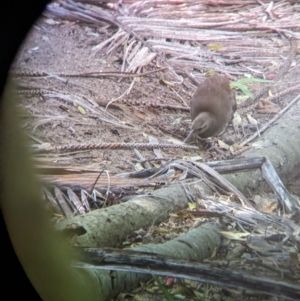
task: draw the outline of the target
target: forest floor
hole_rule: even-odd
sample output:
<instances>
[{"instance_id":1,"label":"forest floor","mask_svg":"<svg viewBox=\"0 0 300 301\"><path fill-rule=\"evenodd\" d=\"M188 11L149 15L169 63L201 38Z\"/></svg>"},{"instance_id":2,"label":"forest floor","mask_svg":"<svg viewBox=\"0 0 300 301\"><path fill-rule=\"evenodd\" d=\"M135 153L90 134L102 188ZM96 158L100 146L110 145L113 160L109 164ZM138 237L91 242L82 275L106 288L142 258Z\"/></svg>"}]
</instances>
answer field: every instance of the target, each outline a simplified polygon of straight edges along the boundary
<instances>
[{"instance_id":1,"label":"forest floor","mask_svg":"<svg viewBox=\"0 0 300 301\"><path fill-rule=\"evenodd\" d=\"M162 148L160 154L151 149L121 148L123 143L153 143L182 145L190 129L189 101L200 81L211 71L226 75L234 82L252 75L257 78L272 78L284 65L291 48L288 38L293 37L299 38L299 20L292 17L299 15L300 7L296 2L288 1L284 5L268 9L267 2L263 5L251 0L248 7L240 6L240 12L231 11L230 6L216 6L207 4L207 14L211 16L210 22L224 22L224 29L219 31L221 25L203 30L192 25L187 31L194 35L204 35L192 41L170 25L167 33L156 31L156 18L148 29L142 28L148 24L137 23L136 27L131 27L125 21L137 9L137 5L127 0L127 12L118 21L126 28L133 28L141 39L133 41L129 31L127 36L115 26L103 21L96 24L45 15L38 20L21 48L12 69L19 72L21 76L16 76L19 91L22 95L18 106L24 127L33 147L46 150L50 146L73 145L75 150L66 152L41 152L34 156L42 164L60 167L65 166L87 170L107 171L112 174L131 172L144 169L146 160L151 168L175 159L196 160L219 160L233 158L244 149L241 142L257 132L257 124L261 126L291 101L295 92L276 102L274 107L259 112L254 108L242 117L237 130L231 124L222 136L204 141L195 141L199 148L192 149L178 148ZM233 14L249 18L245 23L250 24L250 11L256 14L257 25L265 19L266 29L253 28L253 36L246 30L242 32L233 28L225 29L230 22ZM292 86L299 77L297 47L289 66L290 74L271 88L274 94ZM202 286L202 300L240 300L240 294L235 299L233 291L227 292ZM137 300L154 300L154 296L161 291L152 283L149 287L150 295L141 297L138 292L122 297ZM80 144L112 143L102 150L93 148L81 150L75 147ZM178 295L185 295L187 299L201 300L194 293L197 289L190 289L184 284L185 292L178 290ZM287 37L283 38L283 33L288 31L280 27L279 21L288 18L289 12L291 25ZM265 84L249 82L248 87L254 95ZM149 10L140 8L136 16L151 18ZM276 300L271 298L264 298L244 295L242 300ZM236 88L238 103L245 99L245 94ZM169 14L166 19L177 21L175 10ZM211 19L219 13L220 18L224 17L223 21ZM151 46L147 51L142 41L146 41ZM159 11L158 6L153 9L154 18ZM134 72L139 76L132 76L127 72ZM195 22L201 23L202 14ZM199 57L202 65L196 65ZM178 22L185 18L178 16ZM138 156L134 149L141 151ZM192 225L192 220L184 226ZM159 50L153 55L153 49ZM185 1L177 1L181 5Z\"/></svg>"}]
</instances>

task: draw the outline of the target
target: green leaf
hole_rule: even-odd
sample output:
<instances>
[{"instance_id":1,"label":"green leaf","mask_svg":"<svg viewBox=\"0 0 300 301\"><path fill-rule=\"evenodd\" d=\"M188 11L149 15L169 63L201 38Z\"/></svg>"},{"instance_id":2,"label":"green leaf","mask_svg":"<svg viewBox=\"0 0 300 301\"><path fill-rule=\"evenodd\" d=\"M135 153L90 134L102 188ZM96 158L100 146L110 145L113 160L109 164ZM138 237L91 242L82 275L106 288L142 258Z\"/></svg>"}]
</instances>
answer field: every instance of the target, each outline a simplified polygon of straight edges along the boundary
<instances>
[{"instance_id":1,"label":"green leaf","mask_svg":"<svg viewBox=\"0 0 300 301\"><path fill-rule=\"evenodd\" d=\"M244 94L252 99L254 98L253 95L245 85L241 83L235 82L233 87L240 89Z\"/></svg>"},{"instance_id":2,"label":"green leaf","mask_svg":"<svg viewBox=\"0 0 300 301\"><path fill-rule=\"evenodd\" d=\"M244 78L240 79L235 82L233 82L233 84L236 83L240 83L245 84L254 82L267 83L273 83L271 82L273 81L269 80L258 78L250 77L252 78Z\"/></svg>"},{"instance_id":3,"label":"green leaf","mask_svg":"<svg viewBox=\"0 0 300 301\"><path fill-rule=\"evenodd\" d=\"M249 90L246 85L246 84L254 82L265 83L273 83L271 82L273 81L264 79L251 77L252 78L242 78L234 82L231 82L230 85L231 88L236 88L242 91L244 94L252 99L254 98L252 93Z\"/></svg>"}]
</instances>

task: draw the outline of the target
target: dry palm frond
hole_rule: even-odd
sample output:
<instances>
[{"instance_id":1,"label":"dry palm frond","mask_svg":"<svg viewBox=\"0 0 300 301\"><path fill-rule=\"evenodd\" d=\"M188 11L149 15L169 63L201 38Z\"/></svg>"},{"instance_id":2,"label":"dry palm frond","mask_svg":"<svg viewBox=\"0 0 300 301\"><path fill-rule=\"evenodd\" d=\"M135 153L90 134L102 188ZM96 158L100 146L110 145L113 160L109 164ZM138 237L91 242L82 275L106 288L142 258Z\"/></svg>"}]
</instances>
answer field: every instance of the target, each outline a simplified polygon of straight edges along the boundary
<instances>
[{"instance_id":1,"label":"dry palm frond","mask_svg":"<svg viewBox=\"0 0 300 301\"><path fill-rule=\"evenodd\" d=\"M124 1L121 10L113 6L110 7L117 10L113 13L95 6L97 2L83 1L94 5L86 6L68 1L61 4L70 12L80 12L80 17L86 16L86 22L89 16L101 20L108 19L119 28L114 35L94 48L97 52L101 49L103 54L107 55L123 47L124 49L122 70L127 70L136 71L150 64L155 57L165 66L169 66L170 75L178 77L182 72L205 71L212 70L234 76L241 75L250 71L259 74L272 63L278 66L280 59L280 54L288 50L282 46L288 44L278 38L278 31L289 37L300 37L298 33L300 21L300 16L297 12L297 1L276 2L270 5L269 1L250 1L215 1L213 7L209 1ZM50 6L48 13L56 14L55 7ZM269 39L264 39L267 31Z\"/></svg>"}]
</instances>

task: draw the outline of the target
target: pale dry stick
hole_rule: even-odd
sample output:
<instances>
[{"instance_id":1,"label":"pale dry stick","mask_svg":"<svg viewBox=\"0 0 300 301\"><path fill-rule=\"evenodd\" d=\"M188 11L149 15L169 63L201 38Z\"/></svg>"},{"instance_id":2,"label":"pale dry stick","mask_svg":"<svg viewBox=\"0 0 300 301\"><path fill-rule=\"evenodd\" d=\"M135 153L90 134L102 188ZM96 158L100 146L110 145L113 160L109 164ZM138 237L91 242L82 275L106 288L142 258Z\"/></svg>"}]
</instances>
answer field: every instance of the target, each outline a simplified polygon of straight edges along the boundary
<instances>
[{"instance_id":1,"label":"pale dry stick","mask_svg":"<svg viewBox=\"0 0 300 301\"><path fill-rule=\"evenodd\" d=\"M150 64L156 56L156 54L155 53L151 53L147 47L142 47L138 49L137 48L137 52L138 53L130 55L130 59L128 56L128 66L126 70L128 72L136 72L136 71L139 67L140 69Z\"/></svg>"},{"instance_id":2,"label":"pale dry stick","mask_svg":"<svg viewBox=\"0 0 300 301\"><path fill-rule=\"evenodd\" d=\"M43 119L33 123L34 124L33 131L34 131L39 127L48 123L53 124L54 122L61 121L71 120L71 118L63 115L59 116L50 116L44 115L46 116L40 115L36 115L31 117L38 118L45 118Z\"/></svg>"},{"instance_id":3,"label":"pale dry stick","mask_svg":"<svg viewBox=\"0 0 300 301\"><path fill-rule=\"evenodd\" d=\"M108 182L107 183L107 187L105 196L105 200L103 206L103 208L105 208L109 195L110 187L110 183L111 183L110 179L109 172L108 170L104 170L105 174L106 172Z\"/></svg>"},{"instance_id":4,"label":"pale dry stick","mask_svg":"<svg viewBox=\"0 0 300 301\"><path fill-rule=\"evenodd\" d=\"M117 48L127 42L130 36L130 35L126 33L125 35L118 40L114 40L112 44L111 42L108 46L105 54L107 55L105 56L109 56L112 53L116 51Z\"/></svg>"},{"instance_id":5,"label":"pale dry stick","mask_svg":"<svg viewBox=\"0 0 300 301\"><path fill-rule=\"evenodd\" d=\"M40 144L41 144L45 143L41 140L28 133L25 133L26 135L27 136L34 141Z\"/></svg>"},{"instance_id":6,"label":"pale dry stick","mask_svg":"<svg viewBox=\"0 0 300 301\"><path fill-rule=\"evenodd\" d=\"M257 74L259 76L263 76L264 73L262 71L258 70L255 69L247 66L243 65L243 69L244 67L247 71L248 70L253 74Z\"/></svg>"},{"instance_id":7,"label":"pale dry stick","mask_svg":"<svg viewBox=\"0 0 300 301\"><path fill-rule=\"evenodd\" d=\"M134 77L129 87L126 92L126 95L129 95L136 81L136 80Z\"/></svg>"},{"instance_id":8,"label":"pale dry stick","mask_svg":"<svg viewBox=\"0 0 300 301\"><path fill-rule=\"evenodd\" d=\"M183 103L188 107L189 107L185 100L179 95L177 91L174 90L176 89L171 88L171 89L177 96L178 97L179 97L182 102Z\"/></svg>"},{"instance_id":9,"label":"pale dry stick","mask_svg":"<svg viewBox=\"0 0 300 301\"><path fill-rule=\"evenodd\" d=\"M121 36L121 37L127 34L127 33L120 28L119 27L118 33L117 31L114 35L93 47L92 46L92 51L95 51L90 55L89 59L93 59L97 53L97 52L101 50L105 47L111 43L115 41Z\"/></svg>"},{"instance_id":10,"label":"pale dry stick","mask_svg":"<svg viewBox=\"0 0 300 301\"><path fill-rule=\"evenodd\" d=\"M128 95L128 91L130 91L131 87L131 86L127 88L123 93L124 94L122 94L118 97L114 99L113 99L107 103L107 104L104 110L106 112L109 106L115 102L122 99L125 95ZM132 86L132 83L131 84Z\"/></svg>"},{"instance_id":11,"label":"pale dry stick","mask_svg":"<svg viewBox=\"0 0 300 301\"><path fill-rule=\"evenodd\" d=\"M151 167L150 163L147 161L145 159L140 152L136 149L134 149L134 152L135 154L138 158L139 159L139 163L142 164L143 167L147 169L150 169ZM141 163L142 162L144 163Z\"/></svg>"},{"instance_id":12,"label":"pale dry stick","mask_svg":"<svg viewBox=\"0 0 300 301\"><path fill-rule=\"evenodd\" d=\"M246 140L239 145L243 146L247 144L258 136L258 134L260 134L262 133L272 124L283 115L286 111L290 109L290 107L296 103L300 97L300 94L290 103L282 110L267 123L258 130L258 132L257 132L251 136Z\"/></svg>"},{"instance_id":13,"label":"pale dry stick","mask_svg":"<svg viewBox=\"0 0 300 301\"><path fill-rule=\"evenodd\" d=\"M273 21L276 21L277 20L277 16L276 18L272 10L274 5L274 3L275 2L271 1L270 2L267 6L267 8L265 4L258 0L259 3L263 6L265 11Z\"/></svg>"},{"instance_id":14,"label":"pale dry stick","mask_svg":"<svg viewBox=\"0 0 300 301\"><path fill-rule=\"evenodd\" d=\"M123 62L121 67L121 71L124 72L126 70L126 66L125 65L128 60L128 58L131 52L133 47L137 42L134 38L131 38L130 41L127 42L123 56Z\"/></svg>"}]
</instances>

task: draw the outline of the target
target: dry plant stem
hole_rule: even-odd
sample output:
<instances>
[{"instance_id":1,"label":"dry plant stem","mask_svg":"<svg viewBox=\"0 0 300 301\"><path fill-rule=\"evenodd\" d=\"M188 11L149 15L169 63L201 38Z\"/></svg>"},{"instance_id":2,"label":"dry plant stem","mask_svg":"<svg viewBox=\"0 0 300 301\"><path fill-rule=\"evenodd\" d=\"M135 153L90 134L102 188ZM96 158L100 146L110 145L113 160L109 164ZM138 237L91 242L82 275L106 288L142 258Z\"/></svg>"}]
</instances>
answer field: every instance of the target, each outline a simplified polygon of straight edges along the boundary
<instances>
[{"instance_id":1,"label":"dry plant stem","mask_svg":"<svg viewBox=\"0 0 300 301\"><path fill-rule=\"evenodd\" d=\"M142 164L142 166L146 169L152 168L151 167L150 163L146 160L145 159L140 152L136 149L134 149L134 152L137 157L138 157L140 164Z\"/></svg>"},{"instance_id":2,"label":"dry plant stem","mask_svg":"<svg viewBox=\"0 0 300 301\"><path fill-rule=\"evenodd\" d=\"M203 163L193 163L198 166L206 173L213 177L214 180L217 180L218 184L219 184L225 188L229 191L233 193L237 196L238 196L241 201L246 204L247 204L248 207L253 208L252 204L251 204L245 196L235 187L217 172L211 168L207 165Z\"/></svg>"},{"instance_id":3,"label":"dry plant stem","mask_svg":"<svg viewBox=\"0 0 300 301\"><path fill-rule=\"evenodd\" d=\"M296 85L295 85L276 94L265 99L266 100L272 102L275 100L276 100L281 97L287 94L300 89L300 83Z\"/></svg>"},{"instance_id":4,"label":"dry plant stem","mask_svg":"<svg viewBox=\"0 0 300 301\"><path fill-rule=\"evenodd\" d=\"M299 100L300 96L300 94L292 101L282 110L274 117L260 128L261 129L258 129L256 133L251 136L240 144L242 146L244 146L254 139L258 137L261 134L271 125L277 120L287 111Z\"/></svg>"},{"instance_id":5,"label":"dry plant stem","mask_svg":"<svg viewBox=\"0 0 300 301\"><path fill-rule=\"evenodd\" d=\"M124 96L129 94L131 89L132 85L134 82L135 81L132 81L131 86L131 87L130 87L124 91L121 95L114 99L113 99L107 103L106 108L105 106L105 111L107 111L108 107L115 102L122 99Z\"/></svg>"},{"instance_id":6,"label":"dry plant stem","mask_svg":"<svg viewBox=\"0 0 300 301\"><path fill-rule=\"evenodd\" d=\"M89 194L91 195L98 181L98 180L100 177L103 171L101 171L97 177L90 190Z\"/></svg>"},{"instance_id":7,"label":"dry plant stem","mask_svg":"<svg viewBox=\"0 0 300 301\"><path fill-rule=\"evenodd\" d=\"M85 213L85 209L84 209L83 205L80 200L76 193L71 189L68 186L67 191L68 197L72 204L74 206L76 210L79 214L83 214Z\"/></svg>"},{"instance_id":8,"label":"dry plant stem","mask_svg":"<svg viewBox=\"0 0 300 301\"><path fill-rule=\"evenodd\" d=\"M83 150L100 149L135 149L133 148L142 149L150 149L159 148L166 149L164 148L176 149L192 149L197 150L198 148L199 147L180 144L182 145L167 144L163 144L157 143L159 144L145 143L102 143L98 144L81 144L67 145L63 145L55 147L47 147L43 149L35 150L38 152L46 151L49 152L57 151L62 152L66 152Z\"/></svg>"},{"instance_id":9,"label":"dry plant stem","mask_svg":"<svg viewBox=\"0 0 300 301\"><path fill-rule=\"evenodd\" d=\"M55 187L54 190L55 199L56 199L62 211L66 217L73 217L75 213L71 208L73 207L68 205L68 200L59 188Z\"/></svg>"},{"instance_id":10,"label":"dry plant stem","mask_svg":"<svg viewBox=\"0 0 300 301\"><path fill-rule=\"evenodd\" d=\"M187 105L186 107L182 106L163 104L159 103L159 101L147 101L132 99L121 100L121 98L125 95L127 91L125 91L123 95L122 95L117 99L112 100L108 103L105 102L101 103L98 102L99 105L107 107L114 102L118 102L119 100L126 105L138 105L156 108L161 108L165 109L174 110L189 111L190 109ZM60 95L64 95L67 93L62 91L49 90L45 88L33 88L28 87L28 89L24 89L18 90L15 92L19 94L32 95L30 94L37 95L41 95L49 97L60 97ZM109 114L105 109L104 113ZM93 100L91 102L94 104Z\"/></svg>"},{"instance_id":11,"label":"dry plant stem","mask_svg":"<svg viewBox=\"0 0 300 301\"><path fill-rule=\"evenodd\" d=\"M277 173L271 163L267 158L261 168L262 172L262 174L264 178L272 188L276 195L278 200L279 200L281 207L285 213L289 214L293 213L300 212L300 208L297 202L290 194L284 186L284 185L281 180L278 176Z\"/></svg>"},{"instance_id":12,"label":"dry plant stem","mask_svg":"<svg viewBox=\"0 0 300 301\"><path fill-rule=\"evenodd\" d=\"M30 77L54 77L58 76L71 77L90 77L94 78L107 77L119 77L123 78L142 77L146 76L162 71L167 70L167 67L163 67L156 70L151 71L142 73L122 72L90 72L71 74L67 73L63 73L53 74L48 72L30 71L22 70L20 71L16 70L12 70L11 72L13 77L19 77L23 76Z\"/></svg>"}]
</instances>

